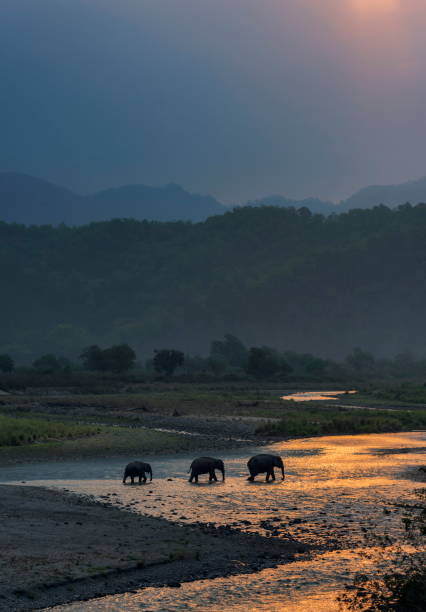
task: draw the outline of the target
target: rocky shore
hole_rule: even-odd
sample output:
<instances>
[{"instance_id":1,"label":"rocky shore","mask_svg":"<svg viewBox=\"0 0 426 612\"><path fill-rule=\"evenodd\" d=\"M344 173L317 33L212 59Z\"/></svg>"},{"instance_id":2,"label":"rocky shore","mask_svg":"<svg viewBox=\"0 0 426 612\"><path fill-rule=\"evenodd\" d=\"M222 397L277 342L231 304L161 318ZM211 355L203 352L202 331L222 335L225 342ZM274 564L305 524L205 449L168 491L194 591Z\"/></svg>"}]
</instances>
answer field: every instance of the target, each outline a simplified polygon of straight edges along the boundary
<instances>
[{"instance_id":1,"label":"rocky shore","mask_svg":"<svg viewBox=\"0 0 426 612\"><path fill-rule=\"evenodd\" d=\"M38 609L69 601L80 600L152 586L170 585L179 588L180 582L250 572L294 560L295 556L306 554L309 547L296 541L266 538L259 535L242 533L227 526L217 527L204 523L182 524L118 509L108 502L103 503L70 493L29 486L0 485L0 512L1 518L0 541L0 610L9 612Z\"/></svg>"}]
</instances>

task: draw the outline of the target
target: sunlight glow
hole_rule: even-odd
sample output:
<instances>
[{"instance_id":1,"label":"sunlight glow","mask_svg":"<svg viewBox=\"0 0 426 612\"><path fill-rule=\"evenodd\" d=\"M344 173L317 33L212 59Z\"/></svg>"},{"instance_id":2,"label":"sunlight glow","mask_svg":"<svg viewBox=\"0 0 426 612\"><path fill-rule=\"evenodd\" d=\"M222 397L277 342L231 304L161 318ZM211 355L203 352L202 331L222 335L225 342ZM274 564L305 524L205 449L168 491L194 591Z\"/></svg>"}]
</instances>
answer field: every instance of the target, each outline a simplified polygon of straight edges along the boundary
<instances>
[{"instance_id":1,"label":"sunlight glow","mask_svg":"<svg viewBox=\"0 0 426 612\"><path fill-rule=\"evenodd\" d=\"M349 0L351 5L352 10L360 16L366 18L380 17L396 13L400 7L400 0Z\"/></svg>"}]
</instances>

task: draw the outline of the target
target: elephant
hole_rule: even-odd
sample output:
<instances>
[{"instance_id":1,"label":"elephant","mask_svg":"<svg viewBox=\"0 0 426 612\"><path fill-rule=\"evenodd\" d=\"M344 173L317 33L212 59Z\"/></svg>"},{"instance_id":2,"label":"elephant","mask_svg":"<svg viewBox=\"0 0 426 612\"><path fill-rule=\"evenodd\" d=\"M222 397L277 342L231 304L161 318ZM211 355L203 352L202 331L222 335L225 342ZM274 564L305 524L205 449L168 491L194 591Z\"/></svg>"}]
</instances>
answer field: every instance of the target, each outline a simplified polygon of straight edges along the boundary
<instances>
[{"instance_id":1,"label":"elephant","mask_svg":"<svg viewBox=\"0 0 426 612\"><path fill-rule=\"evenodd\" d=\"M139 461L135 461L128 464L125 469L123 479L123 484L125 484L128 477L132 478L131 479L131 484L134 484L134 478L137 477L139 478L139 484L141 484L142 478L145 484L147 480L146 473L150 474L150 481L152 481L152 470L150 465L151 464Z\"/></svg>"},{"instance_id":2,"label":"elephant","mask_svg":"<svg viewBox=\"0 0 426 612\"><path fill-rule=\"evenodd\" d=\"M198 475L209 473L209 482L217 481L217 478L215 474L215 469L221 470L222 474L222 481L226 480L225 479L225 473L224 464L222 460L209 457L199 457L192 462L189 471L191 475L188 482L192 482L194 478L196 483L198 483Z\"/></svg>"},{"instance_id":3,"label":"elephant","mask_svg":"<svg viewBox=\"0 0 426 612\"><path fill-rule=\"evenodd\" d=\"M266 482L268 482L271 475L273 481L275 480L274 467L280 468L282 472L282 480L285 480L284 465L282 460L279 456L268 454L259 454L250 459L247 464L250 474L248 478L249 481L254 481L255 477L260 473L266 473Z\"/></svg>"}]
</instances>

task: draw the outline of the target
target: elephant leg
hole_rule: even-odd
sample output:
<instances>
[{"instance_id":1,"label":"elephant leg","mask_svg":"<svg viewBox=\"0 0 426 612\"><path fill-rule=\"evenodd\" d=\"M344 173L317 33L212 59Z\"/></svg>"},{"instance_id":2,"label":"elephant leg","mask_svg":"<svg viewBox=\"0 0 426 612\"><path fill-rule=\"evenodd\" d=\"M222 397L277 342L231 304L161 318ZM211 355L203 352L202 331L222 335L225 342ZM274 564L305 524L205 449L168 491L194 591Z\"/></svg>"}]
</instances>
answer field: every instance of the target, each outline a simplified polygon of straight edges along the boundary
<instances>
[{"instance_id":1,"label":"elephant leg","mask_svg":"<svg viewBox=\"0 0 426 612\"><path fill-rule=\"evenodd\" d=\"M272 480L275 481L275 476L274 469L272 466L271 472Z\"/></svg>"},{"instance_id":2,"label":"elephant leg","mask_svg":"<svg viewBox=\"0 0 426 612\"><path fill-rule=\"evenodd\" d=\"M144 473L143 480L144 485L145 484L147 480L147 478L145 474Z\"/></svg>"},{"instance_id":3,"label":"elephant leg","mask_svg":"<svg viewBox=\"0 0 426 612\"><path fill-rule=\"evenodd\" d=\"M247 480L252 482L253 481L254 481L256 474L255 472L254 474L254 472L250 470L250 475Z\"/></svg>"},{"instance_id":4,"label":"elephant leg","mask_svg":"<svg viewBox=\"0 0 426 612\"><path fill-rule=\"evenodd\" d=\"M141 484L142 476L143 475L139 475L139 484Z\"/></svg>"},{"instance_id":5,"label":"elephant leg","mask_svg":"<svg viewBox=\"0 0 426 612\"><path fill-rule=\"evenodd\" d=\"M131 476L131 483L133 486L134 482L134 476Z\"/></svg>"}]
</instances>

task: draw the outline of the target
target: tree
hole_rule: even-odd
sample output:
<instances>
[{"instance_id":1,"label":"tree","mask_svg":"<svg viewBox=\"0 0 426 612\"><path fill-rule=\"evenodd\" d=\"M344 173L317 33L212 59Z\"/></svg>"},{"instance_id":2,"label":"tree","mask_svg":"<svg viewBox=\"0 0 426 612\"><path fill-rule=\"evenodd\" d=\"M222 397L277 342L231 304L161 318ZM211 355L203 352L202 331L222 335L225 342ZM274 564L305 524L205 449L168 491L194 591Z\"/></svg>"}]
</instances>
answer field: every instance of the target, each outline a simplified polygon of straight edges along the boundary
<instances>
[{"instance_id":1,"label":"tree","mask_svg":"<svg viewBox=\"0 0 426 612\"><path fill-rule=\"evenodd\" d=\"M211 343L210 356L211 358L219 357L226 360L228 364L234 367L245 367L247 360L247 349L241 341L235 336L231 334L226 334L223 341L219 340L214 341Z\"/></svg>"},{"instance_id":2,"label":"tree","mask_svg":"<svg viewBox=\"0 0 426 612\"><path fill-rule=\"evenodd\" d=\"M246 370L248 374L257 378L267 378L276 374L279 370L281 365L278 353L273 349L269 347L251 347L248 356L248 361Z\"/></svg>"},{"instance_id":3,"label":"tree","mask_svg":"<svg viewBox=\"0 0 426 612\"><path fill-rule=\"evenodd\" d=\"M324 375L328 363L324 360L311 354L306 353L301 355L300 361L307 375L320 377Z\"/></svg>"},{"instance_id":4,"label":"tree","mask_svg":"<svg viewBox=\"0 0 426 612\"><path fill-rule=\"evenodd\" d=\"M120 345L115 345L102 351L103 364L106 369L118 373L126 371L134 367L135 359L136 361L136 355L133 349L127 344L122 344Z\"/></svg>"},{"instance_id":5,"label":"tree","mask_svg":"<svg viewBox=\"0 0 426 612\"><path fill-rule=\"evenodd\" d=\"M372 374L375 367L375 360L374 356L370 353L359 348L355 348L346 358L347 363L358 375Z\"/></svg>"},{"instance_id":6,"label":"tree","mask_svg":"<svg viewBox=\"0 0 426 612\"><path fill-rule=\"evenodd\" d=\"M13 359L7 354L1 354L0 357L0 371L5 372L3 373L8 373L13 371L15 365Z\"/></svg>"},{"instance_id":7,"label":"tree","mask_svg":"<svg viewBox=\"0 0 426 612\"><path fill-rule=\"evenodd\" d=\"M163 350L154 351L155 355L153 361L154 368L157 372L166 374L166 376L170 376L175 372L176 368L183 365L185 358L183 352L172 349L161 349Z\"/></svg>"},{"instance_id":8,"label":"tree","mask_svg":"<svg viewBox=\"0 0 426 612\"><path fill-rule=\"evenodd\" d=\"M215 376L219 376L223 375L226 370L228 363L223 355L216 353L211 355L208 359L208 364L209 368Z\"/></svg>"},{"instance_id":9,"label":"tree","mask_svg":"<svg viewBox=\"0 0 426 612\"><path fill-rule=\"evenodd\" d=\"M69 371L71 369L71 365L70 361L63 357L58 357L52 354L46 354L33 361L33 368L40 373L45 374L50 374Z\"/></svg>"},{"instance_id":10,"label":"tree","mask_svg":"<svg viewBox=\"0 0 426 612\"><path fill-rule=\"evenodd\" d=\"M127 344L122 344L118 345L114 345L106 349L102 349L97 345L93 345L88 347L81 352L80 358L83 362L85 369L96 371L111 371L119 373L126 371L132 368L136 359L136 355L133 349Z\"/></svg>"},{"instance_id":11,"label":"tree","mask_svg":"<svg viewBox=\"0 0 426 612\"><path fill-rule=\"evenodd\" d=\"M95 371L102 371L106 369L105 365L105 361L102 349L97 345L91 345L83 350L80 357L83 363L83 367L88 370Z\"/></svg>"}]
</instances>

